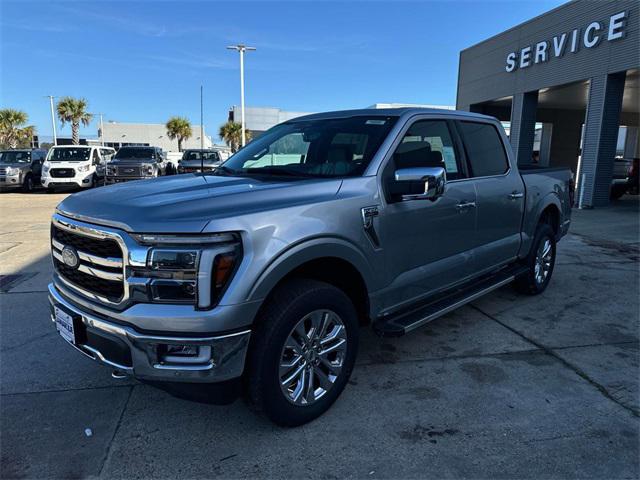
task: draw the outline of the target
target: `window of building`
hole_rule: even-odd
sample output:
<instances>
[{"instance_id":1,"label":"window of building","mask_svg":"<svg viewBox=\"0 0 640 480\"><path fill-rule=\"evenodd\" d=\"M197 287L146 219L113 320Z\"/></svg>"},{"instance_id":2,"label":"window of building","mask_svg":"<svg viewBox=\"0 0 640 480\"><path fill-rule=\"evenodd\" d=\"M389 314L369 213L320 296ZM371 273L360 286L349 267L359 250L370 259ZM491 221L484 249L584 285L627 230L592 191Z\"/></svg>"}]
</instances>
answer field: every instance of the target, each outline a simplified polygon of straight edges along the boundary
<instances>
[{"instance_id":1,"label":"window of building","mask_svg":"<svg viewBox=\"0 0 640 480\"><path fill-rule=\"evenodd\" d=\"M509 167L508 160L498 130L491 124L472 122L461 122L459 123L470 164L472 176L477 177L500 175L505 173Z\"/></svg>"}]
</instances>

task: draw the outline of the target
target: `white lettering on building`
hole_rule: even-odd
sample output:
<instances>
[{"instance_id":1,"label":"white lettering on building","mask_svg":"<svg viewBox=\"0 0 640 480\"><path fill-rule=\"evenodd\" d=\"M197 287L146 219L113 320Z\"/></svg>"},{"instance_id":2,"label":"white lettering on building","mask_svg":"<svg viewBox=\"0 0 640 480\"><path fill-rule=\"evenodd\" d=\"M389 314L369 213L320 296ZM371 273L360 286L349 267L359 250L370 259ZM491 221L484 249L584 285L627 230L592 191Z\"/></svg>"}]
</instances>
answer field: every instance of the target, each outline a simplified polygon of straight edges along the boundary
<instances>
[{"instance_id":1,"label":"white lettering on building","mask_svg":"<svg viewBox=\"0 0 640 480\"><path fill-rule=\"evenodd\" d=\"M581 45L588 49L597 47L603 40L614 41L624 38L627 15L626 10L613 15L609 19L608 28L600 22L596 21L590 23L582 32L579 28L554 36L551 41L540 41L534 45L526 46L517 51L511 52L507 55L505 68L506 72L512 72L519 68L523 69L539 63L545 63L553 57L561 58L569 47L569 52L577 53Z\"/></svg>"}]
</instances>

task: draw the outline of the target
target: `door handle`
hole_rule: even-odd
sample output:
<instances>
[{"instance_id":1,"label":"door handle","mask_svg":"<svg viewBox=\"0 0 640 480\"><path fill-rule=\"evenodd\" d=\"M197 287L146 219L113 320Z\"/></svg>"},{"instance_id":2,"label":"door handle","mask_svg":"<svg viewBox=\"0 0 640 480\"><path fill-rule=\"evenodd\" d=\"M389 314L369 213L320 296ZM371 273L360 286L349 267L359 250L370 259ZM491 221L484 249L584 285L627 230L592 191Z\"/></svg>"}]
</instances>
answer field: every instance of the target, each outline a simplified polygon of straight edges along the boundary
<instances>
[{"instance_id":1,"label":"door handle","mask_svg":"<svg viewBox=\"0 0 640 480\"><path fill-rule=\"evenodd\" d=\"M476 207L476 203L475 201L471 202L462 201L462 202L457 204L456 207L459 211L462 211L470 208L474 208Z\"/></svg>"},{"instance_id":2,"label":"door handle","mask_svg":"<svg viewBox=\"0 0 640 480\"><path fill-rule=\"evenodd\" d=\"M517 199L522 198L524 197L524 193L515 191L508 195L509 198L513 200Z\"/></svg>"}]
</instances>

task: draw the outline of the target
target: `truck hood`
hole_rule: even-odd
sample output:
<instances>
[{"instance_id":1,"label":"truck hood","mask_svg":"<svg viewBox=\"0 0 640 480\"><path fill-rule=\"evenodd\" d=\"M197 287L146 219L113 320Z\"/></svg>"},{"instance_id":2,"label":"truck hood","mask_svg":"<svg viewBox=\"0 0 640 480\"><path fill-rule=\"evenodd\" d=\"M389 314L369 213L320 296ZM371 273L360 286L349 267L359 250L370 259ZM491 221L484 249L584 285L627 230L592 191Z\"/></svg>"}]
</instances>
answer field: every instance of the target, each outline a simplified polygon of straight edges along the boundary
<instances>
[{"instance_id":1,"label":"truck hood","mask_svg":"<svg viewBox=\"0 0 640 480\"><path fill-rule=\"evenodd\" d=\"M9 167L14 168L28 168L32 165L30 163L24 164L26 163L0 163L0 168L5 168Z\"/></svg>"},{"instance_id":2,"label":"truck hood","mask_svg":"<svg viewBox=\"0 0 640 480\"><path fill-rule=\"evenodd\" d=\"M147 233L197 233L202 231L211 220L239 216L251 213L313 203L334 197L340 188L341 180L333 179L284 180L280 178L268 178L228 177L209 175L184 174L118 184L89 190L69 196L58 205L57 210L60 214L91 223L120 228L130 232Z\"/></svg>"}]
</instances>

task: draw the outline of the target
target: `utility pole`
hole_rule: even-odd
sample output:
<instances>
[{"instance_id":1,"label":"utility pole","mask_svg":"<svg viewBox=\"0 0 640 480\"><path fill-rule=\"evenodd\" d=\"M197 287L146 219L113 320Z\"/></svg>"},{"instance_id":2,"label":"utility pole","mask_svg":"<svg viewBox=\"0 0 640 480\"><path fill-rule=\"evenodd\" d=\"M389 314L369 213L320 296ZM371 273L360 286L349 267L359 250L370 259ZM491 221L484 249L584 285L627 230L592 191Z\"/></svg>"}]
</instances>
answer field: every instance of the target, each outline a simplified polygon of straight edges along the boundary
<instances>
[{"instance_id":1,"label":"utility pole","mask_svg":"<svg viewBox=\"0 0 640 480\"><path fill-rule=\"evenodd\" d=\"M254 47L249 47L243 44L238 44L231 46L227 46L227 49L234 50L238 51L240 55L240 73L241 95L241 126L242 146L244 147L246 143L245 126L245 114L244 91L244 51L254 51L257 49Z\"/></svg>"},{"instance_id":2,"label":"utility pole","mask_svg":"<svg viewBox=\"0 0 640 480\"><path fill-rule=\"evenodd\" d=\"M57 144L56 126L55 121L54 106L53 102L54 96L49 95L48 97L50 101L50 107L52 124L53 138L53 143L55 147Z\"/></svg>"},{"instance_id":3,"label":"utility pole","mask_svg":"<svg viewBox=\"0 0 640 480\"><path fill-rule=\"evenodd\" d=\"M201 122L200 127L201 133L200 137L201 141L201 150L204 150L204 136L203 115L203 87L201 84L200 93L200 98Z\"/></svg>"}]
</instances>

